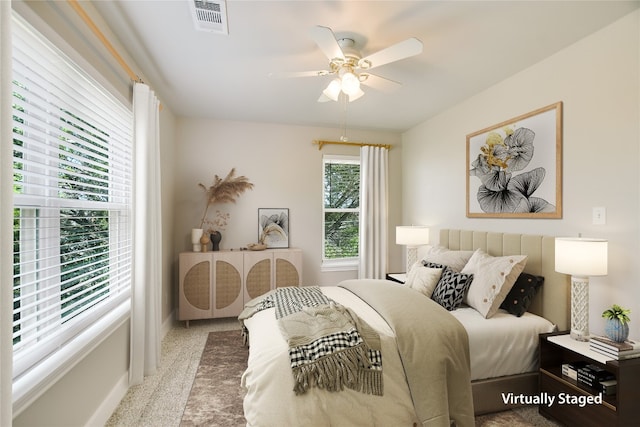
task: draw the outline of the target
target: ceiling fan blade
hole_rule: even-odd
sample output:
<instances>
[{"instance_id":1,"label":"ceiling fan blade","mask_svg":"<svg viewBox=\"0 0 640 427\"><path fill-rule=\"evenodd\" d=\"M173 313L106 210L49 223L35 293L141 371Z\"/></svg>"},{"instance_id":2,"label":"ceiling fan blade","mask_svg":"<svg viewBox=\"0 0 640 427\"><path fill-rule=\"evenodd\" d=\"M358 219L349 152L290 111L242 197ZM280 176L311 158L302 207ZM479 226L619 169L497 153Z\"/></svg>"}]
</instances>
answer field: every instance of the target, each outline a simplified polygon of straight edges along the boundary
<instances>
[{"instance_id":1,"label":"ceiling fan blade","mask_svg":"<svg viewBox=\"0 0 640 427\"><path fill-rule=\"evenodd\" d=\"M361 78L366 75L366 79L362 80L360 84L366 85L375 89L387 92L393 91L403 85L398 82L378 76L373 74L367 73L360 73Z\"/></svg>"},{"instance_id":2,"label":"ceiling fan blade","mask_svg":"<svg viewBox=\"0 0 640 427\"><path fill-rule=\"evenodd\" d=\"M316 71L312 71L290 72L275 72L269 73L269 78L288 78L307 77L311 77L324 76L330 74L330 72L326 70L318 70Z\"/></svg>"},{"instance_id":3,"label":"ceiling fan blade","mask_svg":"<svg viewBox=\"0 0 640 427\"><path fill-rule=\"evenodd\" d=\"M422 53L423 47L423 43L416 38L410 38L388 47L359 60L358 66L363 69L370 69L416 55Z\"/></svg>"},{"instance_id":4,"label":"ceiling fan blade","mask_svg":"<svg viewBox=\"0 0 640 427\"><path fill-rule=\"evenodd\" d=\"M334 33L330 28L322 26L314 26L310 32L313 39L330 61L337 58L344 60L345 58L344 54L337 41Z\"/></svg>"}]
</instances>

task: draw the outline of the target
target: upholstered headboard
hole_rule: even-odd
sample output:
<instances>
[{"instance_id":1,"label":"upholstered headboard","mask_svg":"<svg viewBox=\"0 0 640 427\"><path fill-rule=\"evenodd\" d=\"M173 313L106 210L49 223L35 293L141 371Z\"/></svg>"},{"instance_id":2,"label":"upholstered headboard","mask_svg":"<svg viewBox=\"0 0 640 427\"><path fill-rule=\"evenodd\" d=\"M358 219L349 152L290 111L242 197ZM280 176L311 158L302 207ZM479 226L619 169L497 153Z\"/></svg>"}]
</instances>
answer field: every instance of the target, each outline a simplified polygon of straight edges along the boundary
<instances>
[{"instance_id":1,"label":"upholstered headboard","mask_svg":"<svg viewBox=\"0 0 640 427\"><path fill-rule=\"evenodd\" d=\"M480 248L492 256L515 255L528 255L527 262L524 271L528 273L545 277L544 284L528 311L541 316L556 324L559 330L568 330L570 322L570 286L568 276L556 272L554 268L555 260L555 242L554 237L538 235L514 234L490 232L448 229L441 229L439 244L453 250L474 250Z\"/></svg>"}]
</instances>

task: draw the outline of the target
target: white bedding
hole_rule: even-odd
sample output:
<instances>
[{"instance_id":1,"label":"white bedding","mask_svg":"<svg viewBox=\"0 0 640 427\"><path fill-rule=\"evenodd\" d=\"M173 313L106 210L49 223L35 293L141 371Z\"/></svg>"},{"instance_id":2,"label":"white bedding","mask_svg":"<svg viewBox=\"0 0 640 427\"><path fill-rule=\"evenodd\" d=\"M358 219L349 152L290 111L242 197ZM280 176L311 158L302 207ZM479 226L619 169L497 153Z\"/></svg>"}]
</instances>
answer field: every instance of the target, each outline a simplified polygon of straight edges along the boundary
<instances>
[{"instance_id":1,"label":"white bedding","mask_svg":"<svg viewBox=\"0 0 640 427\"><path fill-rule=\"evenodd\" d=\"M345 399L335 399L335 393L317 389L310 393L295 397L295 405L289 404L294 384L288 357L288 347L279 330L273 309L264 310L245 320L245 326L249 329L250 351L247 369L242 378L242 385L247 390L244 407L247 426L307 425L313 419L313 426L346 425L386 426L391 425L419 425L396 345L393 331L382 317L353 293L340 287L321 287L323 293L340 304L352 308L356 314L379 333L382 343L384 396L367 395L348 389L341 392ZM475 310L467 307L451 312L463 325L468 332L472 380L536 371L537 357L538 333L553 331L554 325L539 316L528 313L518 318L501 310L490 319L486 319ZM425 297L417 292L415 297Z\"/></svg>"},{"instance_id":2,"label":"white bedding","mask_svg":"<svg viewBox=\"0 0 640 427\"><path fill-rule=\"evenodd\" d=\"M339 400L342 407L336 407L335 394L321 389L295 397L296 405L288 405L289 399L282 396L291 396L294 385L291 369L287 355L288 348L278 328L273 309L263 310L245 321L245 326L249 329L250 351L247 369L242 377L242 385L247 390L244 407L247 426L296 426L309 425L318 426L355 425L378 426L402 425L410 426L418 422L397 350L393 332L382 318L363 301L346 289L335 287L325 287L321 290L331 299L353 309L358 316L379 332L382 343L384 396L373 396L347 389L343 390L344 398Z\"/></svg>"},{"instance_id":3,"label":"white bedding","mask_svg":"<svg viewBox=\"0 0 640 427\"><path fill-rule=\"evenodd\" d=\"M469 307L462 307L451 312L463 325L468 332L469 340L471 368L471 379L475 380L498 377L536 371L538 362L537 354L539 334L553 331L555 327L552 323L542 317L527 313L518 318L501 309L492 318L486 319L474 309Z\"/></svg>"}]
</instances>

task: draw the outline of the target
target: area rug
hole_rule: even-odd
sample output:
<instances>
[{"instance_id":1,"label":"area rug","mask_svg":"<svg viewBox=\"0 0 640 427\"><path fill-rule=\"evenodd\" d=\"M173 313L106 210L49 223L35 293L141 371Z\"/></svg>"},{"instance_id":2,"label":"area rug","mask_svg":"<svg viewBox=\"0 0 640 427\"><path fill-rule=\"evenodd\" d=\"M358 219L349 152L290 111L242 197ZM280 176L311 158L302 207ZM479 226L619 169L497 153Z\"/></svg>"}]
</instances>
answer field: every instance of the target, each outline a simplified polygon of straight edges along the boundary
<instances>
[{"instance_id":1,"label":"area rug","mask_svg":"<svg viewBox=\"0 0 640 427\"><path fill-rule=\"evenodd\" d=\"M500 427L504 426L513 427L558 427L561 425L545 418L539 414L537 406L527 406L501 412L477 416L475 422L475 427Z\"/></svg>"},{"instance_id":2,"label":"area rug","mask_svg":"<svg viewBox=\"0 0 640 427\"><path fill-rule=\"evenodd\" d=\"M243 400L245 393L240 384L240 379L247 365L248 350L242 343L239 330L214 332L209 333L185 408L180 427L218 427L246 426L246 422L243 413ZM475 427L497 427L501 426L516 427L544 427L559 425L540 416L535 406L519 408L494 414L489 414L476 417Z\"/></svg>"},{"instance_id":3,"label":"area rug","mask_svg":"<svg viewBox=\"0 0 640 427\"><path fill-rule=\"evenodd\" d=\"M245 394L240 384L241 377L247 365L248 350L243 344L239 330L209 333L185 408L180 425L181 427L202 426L245 426L246 422L243 413L243 399Z\"/></svg>"}]
</instances>

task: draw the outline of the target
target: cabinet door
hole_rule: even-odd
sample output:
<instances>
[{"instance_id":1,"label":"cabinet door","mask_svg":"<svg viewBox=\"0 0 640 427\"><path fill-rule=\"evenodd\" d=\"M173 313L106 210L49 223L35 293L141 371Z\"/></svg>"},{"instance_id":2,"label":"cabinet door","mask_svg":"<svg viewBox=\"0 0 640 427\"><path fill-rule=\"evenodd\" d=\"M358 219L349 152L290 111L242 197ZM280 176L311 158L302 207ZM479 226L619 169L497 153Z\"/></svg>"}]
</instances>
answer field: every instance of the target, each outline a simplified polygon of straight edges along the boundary
<instances>
[{"instance_id":1,"label":"cabinet door","mask_svg":"<svg viewBox=\"0 0 640 427\"><path fill-rule=\"evenodd\" d=\"M211 253L205 253L192 252L188 253L181 253L179 257L179 284L178 307L178 320L182 320L203 319L212 317L213 312L212 307L211 283L212 275L212 258Z\"/></svg>"},{"instance_id":2,"label":"cabinet door","mask_svg":"<svg viewBox=\"0 0 640 427\"><path fill-rule=\"evenodd\" d=\"M234 317L239 315L243 308L243 293L242 289L243 269L243 254L240 252L215 252L214 255L213 307L213 317Z\"/></svg>"},{"instance_id":3,"label":"cabinet door","mask_svg":"<svg viewBox=\"0 0 640 427\"><path fill-rule=\"evenodd\" d=\"M274 282L274 287L276 288L290 286L300 286L302 278L302 251L299 249L288 249L286 250L278 250L274 251L274 263L275 267Z\"/></svg>"},{"instance_id":4,"label":"cabinet door","mask_svg":"<svg viewBox=\"0 0 640 427\"><path fill-rule=\"evenodd\" d=\"M244 303L263 294L272 289L273 275L273 252L268 250L266 251L244 252L244 266L245 288Z\"/></svg>"}]
</instances>

